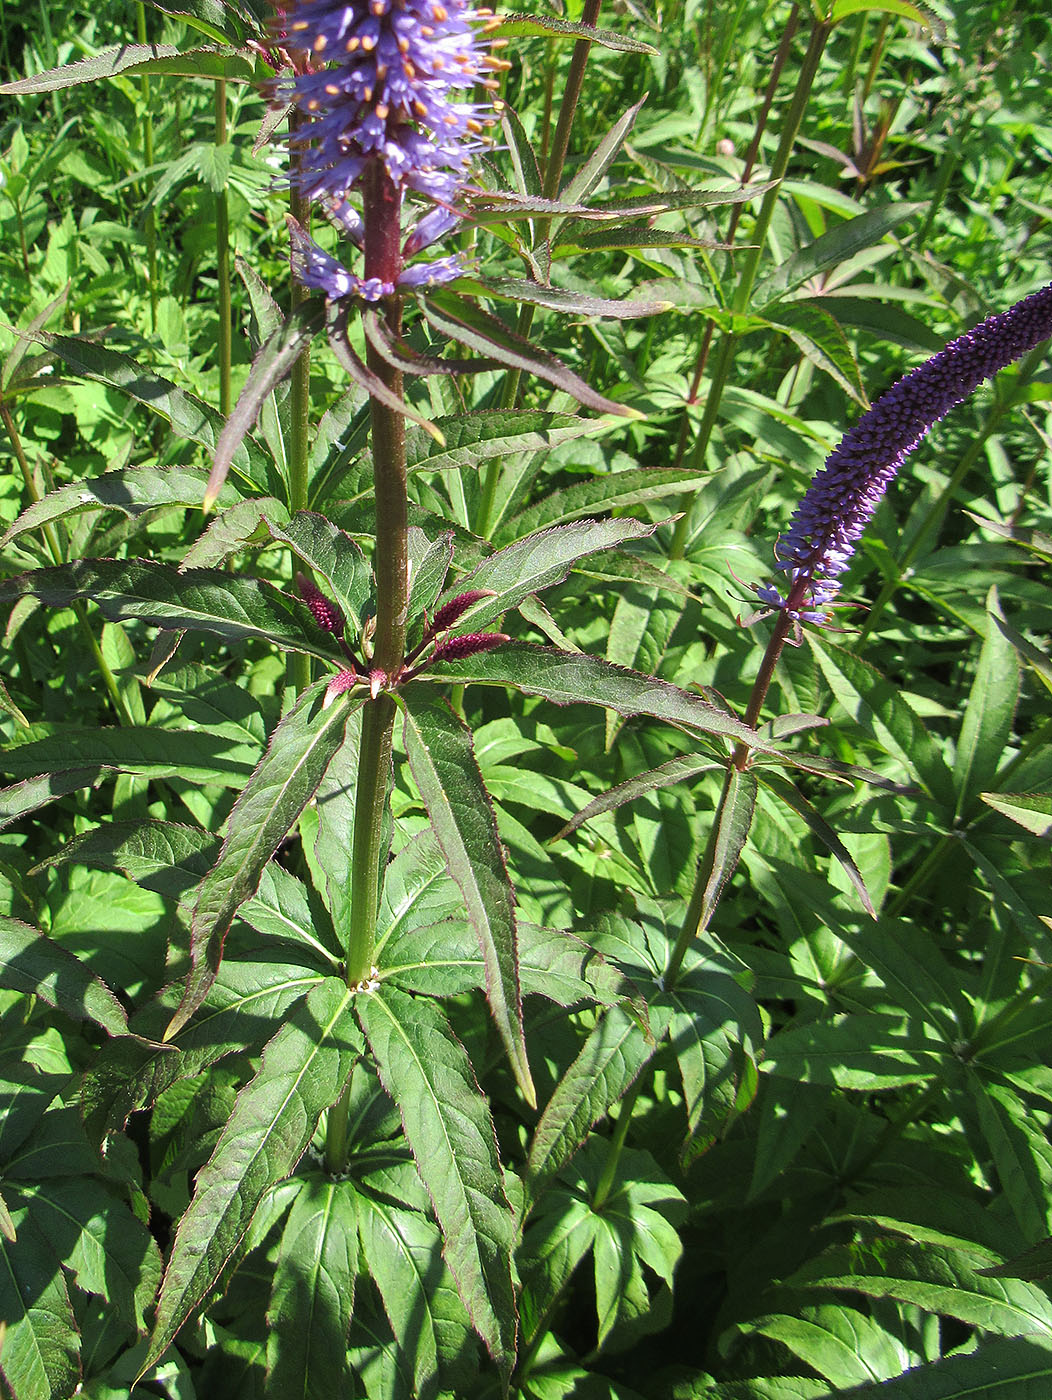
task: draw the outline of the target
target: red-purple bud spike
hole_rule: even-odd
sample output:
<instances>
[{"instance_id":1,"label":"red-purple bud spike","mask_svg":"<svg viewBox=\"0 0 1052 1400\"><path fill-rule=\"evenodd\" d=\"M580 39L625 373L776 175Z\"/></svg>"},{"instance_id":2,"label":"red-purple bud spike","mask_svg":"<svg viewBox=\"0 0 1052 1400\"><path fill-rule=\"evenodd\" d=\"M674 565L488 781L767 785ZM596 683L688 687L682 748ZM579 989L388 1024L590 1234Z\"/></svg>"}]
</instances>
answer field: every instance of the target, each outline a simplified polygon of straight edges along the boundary
<instances>
[{"instance_id":1,"label":"red-purple bud spike","mask_svg":"<svg viewBox=\"0 0 1052 1400\"><path fill-rule=\"evenodd\" d=\"M345 619L341 609L334 603L303 573L297 572L295 579L298 590L322 631L342 636L345 626Z\"/></svg>"},{"instance_id":2,"label":"red-purple bud spike","mask_svg":"<svg viewBox=\"0 0 1052 1400\"><path fill-rule=\"evenodd\" d=\"M452 638L438 644L431 658L432 661L455 661L471 655L491 650L511 639L507 634L479 632Z\"/></svg>"},{"instance_id":3,"label":"red-purple bud spike","mask_svg":"<svg viewBox=\"0 0 1052 1400\"><path fill-rule=\"evenodd\" d=\"M495 591L483 589L467 591L455 597L441 607L433 618L429 631L431 637L437 636L451 628L469 608L484 598L496 596Z\"/></svg>"},{"instance_id":4,"label":"red-purple bud spike","mask_svg":"<svg viewBox=\"0 0 1052 1400\"><path fill-rule=\"evenodd\" d=\"M342 669L332 677L327 687L323 701L323 709L327 709L339 695L352 688L356 684L358 677L352 663L351 669Z\"/></svg>"}]
</instances>

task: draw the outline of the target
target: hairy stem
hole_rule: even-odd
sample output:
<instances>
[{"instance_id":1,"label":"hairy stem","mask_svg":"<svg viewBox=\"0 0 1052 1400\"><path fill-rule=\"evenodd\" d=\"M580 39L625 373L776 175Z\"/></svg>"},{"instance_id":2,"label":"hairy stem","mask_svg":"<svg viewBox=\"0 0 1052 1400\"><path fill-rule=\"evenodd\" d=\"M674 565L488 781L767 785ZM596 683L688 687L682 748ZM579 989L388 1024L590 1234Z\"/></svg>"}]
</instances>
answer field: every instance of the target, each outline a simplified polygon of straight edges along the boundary
<instances>
[{"instance_id":1,"label":"hairy stem","mask_svg":"<svg viewBox=\"0 0 1052 1400\"><path fill-rule=\"evenodd\" d=\"M228 417L232 409L231 378L232 334L231 327L231 297L228 195L225 187L215 195L216 249L218 293L218 332L219 408L224 418ZM214 138L217 149L227 143L226 84L224 80L218 80L215 86Z\"/></svg>"}]
</instances>

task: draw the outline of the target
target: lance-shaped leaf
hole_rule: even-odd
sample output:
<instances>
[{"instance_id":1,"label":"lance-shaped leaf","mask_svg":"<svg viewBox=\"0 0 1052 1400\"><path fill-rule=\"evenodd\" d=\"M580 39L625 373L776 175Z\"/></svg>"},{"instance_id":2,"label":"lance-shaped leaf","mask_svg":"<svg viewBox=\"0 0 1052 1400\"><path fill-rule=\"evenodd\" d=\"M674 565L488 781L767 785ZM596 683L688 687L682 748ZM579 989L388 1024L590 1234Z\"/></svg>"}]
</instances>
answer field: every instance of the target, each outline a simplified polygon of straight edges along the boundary
<instances>
[{"instance_id":1,"label":"lance-shaped leaf","mask_svg":"<svg viewBox=\"0 0 1052 1400\"><path fill-rule=\"evenodd\" d=\"M437 604L439 608L465 592L486 590L493 595L479 599L459 617L452 629L452 635L477 631L526 598L564 580L577 560L651 535L655 527L630 519L586 520L541 530L494 553L440 596Z\"/></svg>"},{"instance_id":2,"label":"lance-shaped leaf","mask_svg":"<svg viewBox=\"0 0 1052 1400\"><path fill-rule=\"evenodd\" d=\"M876 913L862 874L840 837L792 783L768 770L757 772L758 779L766 789L802 818L815 838L821 842L840 865L848 879L857 892L867 912L875 919Z\"/></svg>"},{"instance_id":3,"label":"lance-shaped leaf","mask_svg":"<svg viewBox=\"0 0 1052 1400\"><path fill-rule=\"evenodd\" d=\"M623 1097L657 1048L669 1009L650 1005L651 1033L643 1029L637 1018L621 1007L613 1007L599 1019L578 1055L556 1087L536 1127L527 1162L527 1205L536 1200L542 1187L583 1145L591 1127Z\"/></svg>"},{"instance_id":4,"label":"lance-shaped leaf","mask_svg":"<svg viewBox=\"0 0 1052 1400\"><path fill-rule=\"evenodd\" d=\"M127 1032L127 1015L110 989L67 949L30 926L12 918L0 915L0 984L3 988L37 996L76 1020L91 1020L113 1036Z\"/></svg>"},{"instance_id":5,"label":"lance-shaped leaf","mask_svg":"<svg viewBox=\"0 0 1052 1400\"><path fill-rule=\"evenodd\" d=\"M298 1006L264 1050L259 1072L242 1091L211 1158L197 1175L194 1196L183 1215L161 1288L154 1331L140 1375L156 1363L193 1309L201 1303L240 1244L265 1193L293 1171L312 1138L322 1113L339 1099L363 1044L352 1011L352 994L340 979L330 978L316 986Z\"/></svg>"},{"instance_id":6,"label":"lance-shaped leaf","mask_svg":"<svg viewBox=\"0 0 1052 1400\"><path fill-rule=\"evenodd\" d=\"M498 649L458 660L452 674L438 663L444 679L455 673L457 682L501 685L544 696L555 704L585 703L612 709L625 716L646 715L691 729L744 742L761 751L770 747L739 719L708 701L672 685L582 653L566 653L550 648L512 641Z\"/></svg>"},{"instance_id":7,"label":"lance-shaped leaf","mask_svg":"<svg viewBox=\"0 0 1052 1400\"><path fill-rule=\"evenodd\" d=\"M321 707L324 680L307 689L273 732L268 749L230 813L226 836L217 861L203 882L193 917L190 948L192 965L184 997L165 1034L169 1040L202 1003L219 967L224 939L238 907L255 893L266 865L319 786L329 764L343 740L344 730L352 705L339 699L327 709Z\"/></svg>"},{"instance_id":8,"label":"lance-shaped leaf","mask_svg":"<svg viewBox=\"0 0 1052 1400\"><path fill-rule=\"evenodd\" d=\"M708 845L703 858L704 882L696 884L697 905L691 908L689 915L698 931L706 929L723 891L735 870L751 829L756 804L757 780L753 770L740 770L733 764L728 767L723 792L709 836Z\"/></svg>"},{"instance_id":9,"label":"lance-shaped leaf","mask_svg":"<svg viewBox=\"0 0 1052 1400\"><path fill-rule=\"evenodd\" d=\"M301 1183L285 1223L267 1315L268 1392L285 1400L328 1400L355 1393L354 1379L348 1368L347 1342L358 1270L357 1199L351 1182L312 1177Z\"/></svg>"},{"instance_id":10,"label":"lance-shaped leaf","mask_svg":"<svg viewBox=\"0 0 1052 1400\"><path fill-rule=\"evenodd\" d=\"M99 767L89 768L75 768L45 773L4 789L0 789L0 830L28 813L47 805L58 797L95 784L104 771Z\"/></svg>"},{"instance_id":11,"label":"lance-shaped leaf","mask_svg":"<svg viewBox=\"0 0 1052 1400\"><path fill-rule=\"evenodd\" d=\"M268 641L279 647L312 654L331 662L335 657L325 646L308 609L298 599L292 598L265 581L209 570L177 571L169 566L143 559L123 560L88 559L18 575L0 583L0 602L11 602L21 597L34 597L49 606L63 606L80 597L90 598L109 621L133 618L167 630L183 629L205 631L233 641L254 638Z\"/></svg>"},{"instance_id":12,"label":"lance-shaped leaf","mask_svg":"<svg viewBox=\"0 0 1052 1400\"><path fill-rule=\"evenodd\" d=\"M680 496L698 489L712 475L683 468L645 468L614 472L562 489L553 491L501 524L499 538L519 539L529 532L574 520L600 509L607 511L672 496ZM668 574L655 570L655 584L684 595L688 591Z\"/></svg>"},{"instance_id":13,"label":"lance-shaped leaf","mask_svg":"<svg viewBox=\"0 0 1052 1400\"><path fill-rule=\"evenodd\" d=\"M38 530L44 524L82 514L115 509L130 518L165 505L199 507L207 478L202 469L179 465L166 467L149 465L104 473L100 477L82 479L53 491L24 510L0 539L0 548L27 531ZM239 497L233 487L229 485L222 494L222 505L233 505Z\"/></svg>"},{"instance_id":14,"label":"lance-shaped leaf","mask_svg":"<svg viewBox=\"0 0 1052 1400\"><path fill-rule=\"evenodd\" d=\"M367 340L389 364L403 372L422 376L473 373L499 368L498 362L481 358L468 359L436 358L414 350L393 333L385 318L372 308L365 308L362 319Z\"/></svg>"},{"instance_id":15,"label":"lance-shaped leaf","mask_svg":"<svg viewBox=\"0 0 1052 1400\"><path fill-rule=\"evenodd\" d=\"M673 303L665 301L616 300L585 295L545 286L527 280L503 277L487 277L467 280L463 285L466 290L477 290L483 294L489 294L503 300L534 305L562 312L601 318L628 319L649 316L671 309Z\"/></svg>"},{"instance_id":16,"label":"lance-shaped leaf","mask_svg":"<svg viewBox=\"0 0 1052 1400\"><path fill-rule=\"evenodd\" d=\"M551 16L510 13L499 16L499 22L491 32L494 36L509 37L561 37L581 39L615 51L654 54L658 51L650 45L615 32L565 20Z\"/></svg>"},{"instance_id":17,"label":"lance-shaped leaf","mask_svg":"<svg viewBox=\"0 0 1052 1400\"><path fill-rule=\"evenodd\" d=\"M557 445L585 436L594 437L614 423L604 424L566 413L555 413L533 410L510 410L477 412L438 420L446 444L441 449L413 429L407 431L407 457L409 470L446 470L461 471L476 468L495 458L518 453L550 452Z\"/></svg>"},{"instance_id":18,"label":"lance-shaped leaf","mask_svg":"<svg viewBox=\"0 0 1052 1400\"><path fill-rule=\"evenodd\" d=\"M595 799L579 812L552 838L552 842L563 839L585 822L596 816L631 802L652 791L684 782L720 766L713 757L701 755L681 755L656 768L647 771L618 785Z\"/></svg>"},{"instance_id":19,"label":"lance-shaped leaf","mask_svg":"<svg viewBox=\"0 0 1052 1400\"><path fill-rule=\"evenodd\" d=\"M61 787L67 779L78 787L93 782L108 770L155 777L177 774L189 781L240 787L258 759L259 745L241 743L205 732L170 732L155 726L121 728L71 729L0 752L0 770L14 777L55 774L56 787ZM20 799L16 794L8 799L15 805Z\"/></svg>"},{"instance_id":20,"label":"lance-shaped leaf","mask_svg":"<svg viewBox=\"0 0 1052 1400\"><path fill-rule=\"evenodd\" d=\"M312 512L302 511L296 513L285 526L267 520L272 538L287 544L303 563L328 582L346 617L359 627L363 610L373 591L374 585L372 572L361 549L348 535L322 516Z\"/></svg>"},{"instance_id":21,"label":"lance-shaped leaf","mask_svg":"<svg viewBox=\"0 0 1052 1400\"><path fill-rule=\"evenodd\" d=\"M121 45L105 49L96 55L0 86L0 93L16 95L55 91L124 74L129 77L145 74L251 81L254 75L254 65L244 55L207 48L180 51L172 45Z\"/></svg>"},{"instance_id":22,"label":"lance-shaped leaf","mask_svg":"<svg viewBox=\"0 0 1052 1400\"><path fill-rule=\"evenodd\" d=\"M55 1395L73 1395L79 1379L79 1336L62 1269L35 1227L31 1212L25 1209L13 1213L15 1240L0 1239L0 1317L5 1322L1 1368L6 1385L21 1400L48 1400Z\"/></svg>"},{"instance_id":23,"label":"lance-shaped leaf","mask_svg":"<svg viewBox=\"0 0 1052 1400\"><path fill-rule=\"evenodd\" d=\"M216 447L213 466L203 500L204 509L210 510L220 493L236 451L251 430L267 397L292 368L324 324L324 307L315 301L304 301L294 309L286 321L271 334L257 353L233 411L224 426Z\"/></svg>"},{"instance_id":24,"label":"lance-shaped leaf","mask_svg":"<svg viewBox=\"0 0 1052 1400\"><path fill-rule=\"evenodd\" d=\"M328 324L330 344L339 362L358 386L383 405L420 426L442 447L445 441L442 433L433 422L411 408L401 396L390 389L379 376L366 365L352 348L347 337L347 311L339 306L333 305L329 308Z\"/></svg>"},{"instance_id":25,"label":"lance-shaped leaf","mask_svg":"<svg viewBox=\"0 0 1052 1400\"><path fill-rule=\"evenodd\" d=\"M518 1083L531 1107L536 1103L524 1042L517 958L514 898L506 869L495 816L474 757L471 733L443 702L435 699L429 687L410 685L401 690L406 746L411 768L448 867L464 898L467 916L477 938L486 967L487 999Z\"/></svg>"},{"instance_id":26,"label":"lance-shaped leaf","mask_svg":"<svg viewBox=\"0 0 1052 1400\"><path fill-rule=\"evenodd\" d=\"M42 345L80 374L118 390L157 413L171 424L176 433L211 450L216 446L224 421L216 410L125 355L89 341L39 331L34 333L24 330L19 333ZM267 487L271 469L269 459L257 444L247 439L235 455L233 466L257 487Z\"/></svg>"},{"instance_id":27,"label":"lance-shaped leaf","mask_svg":"<svg viewBox=\"0 0 1052 1400\"><path fill-rule=\"evenodd\" d=\"M643 417L636 410L605 398L556 358L535 346L479 307L450 293L432 291L420 299L425 317L436 329L485 356L491 357L504 365L534 374L568 393L581 404L599 411L632 418Z\"/></svg>"},{"instance_id":28,"label":"lance-shaped leaf","mask_svg":"<svg viewBox=\"0 0 1052 1400\"><path fill-rule=\"evenodd\" d=\"M465 1052L440 1011L430 1000L415 999L385 984L379 992L360 997L356 1006L383 1085L398 1107L404 1130L443 1234L445 1257L474 1327L506 1377L515 1355L516 1317L511 1275L513 1216L505 1196L492 1119Z\"/></svg>"},{"instance_id":29,"label":"lance-shaped leaf","mask_svg":"<svg viewBox=\"0 0 1052 1400\"><path fill-rule=\"evenodd\" d=\"M594 149L561 191L561 197L570 202L578 202L584 200L594 191L613 162L635 124L636 119L646 99L645 95L642 100L626 110L602 137Z\"/></svg>"}]
</instances>

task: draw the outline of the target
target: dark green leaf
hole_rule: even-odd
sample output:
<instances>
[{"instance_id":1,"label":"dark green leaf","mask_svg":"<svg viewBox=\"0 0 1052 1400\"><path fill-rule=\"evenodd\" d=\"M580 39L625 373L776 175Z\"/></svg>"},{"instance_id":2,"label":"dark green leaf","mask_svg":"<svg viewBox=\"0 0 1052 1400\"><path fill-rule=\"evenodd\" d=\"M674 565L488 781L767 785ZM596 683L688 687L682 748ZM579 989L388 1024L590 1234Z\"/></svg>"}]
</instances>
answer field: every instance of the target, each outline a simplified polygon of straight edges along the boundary
<instances>
[{"instance_id":1,"label":"dark green leaf","mask_svg":"<svg viewBox=\"0 0 1052 1400\"><path fill-rule=\"evenodd\" d=\"M37 930L12 918L0 916L0 987L37 996L74 1019L92 1021L113 1036L127 1032L127 1017L116 997L75 955Z\"/></svg>"}]
</instances>

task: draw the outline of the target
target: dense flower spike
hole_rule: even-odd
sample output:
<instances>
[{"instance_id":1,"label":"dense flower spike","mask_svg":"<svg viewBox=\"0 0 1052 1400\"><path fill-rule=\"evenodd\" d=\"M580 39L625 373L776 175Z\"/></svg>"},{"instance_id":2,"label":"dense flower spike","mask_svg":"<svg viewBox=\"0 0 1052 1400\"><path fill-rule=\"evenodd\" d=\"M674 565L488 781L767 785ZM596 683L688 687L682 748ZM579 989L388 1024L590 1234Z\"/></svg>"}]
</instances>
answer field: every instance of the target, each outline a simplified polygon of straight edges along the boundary
<instances>
[{"instance_id":1,"label":"dense flower spike","mask_svg":"<svg viewBox=\"0 0 1052 1400\"><path fill-rule=\"evenodd\" d=\"M341 637L345 628L345 620L342 610L321 592L315 584L301 572L297 572L295 580L300 594L321 630Z\"/></svg>"},{"instance_id":2,"label":"dense flower spike","mask_svg":"<svg viewBox=\"0 0 1052 1400\"><path fill-rule=\"evenodd\" d=\"M812 481L777 548L778 567L790 576L787 598L773 585L757 590L764 604L802 621L828 622L827 609L839 593L839 577L849 564L856 544L895 474L932 426L989 378L1052 335L1052 283L1000 314L991 317L956 339L889 389L844 437Z\"/></svg>"},{"instance_id":3,"label":"dense flower spike","mask_svg":"<svg viewBox=\"0 0 1052 1400\"><path fill-rule=\"evenodd\" d=\"M329 65L298 75L285 94L310 120L294 140L299 148L298 186L311 198L331 197L339 201L358 183L370 159L382 159L391 180L400 189L409 188L448 204L467 175L486 121L485 110L453 99L453 92L485 81L485 69L492 65L476 39L476 13L462 0L297 0L281 21L290 41L310 52L313 63Z\"/></svg>"}]
</instances>

